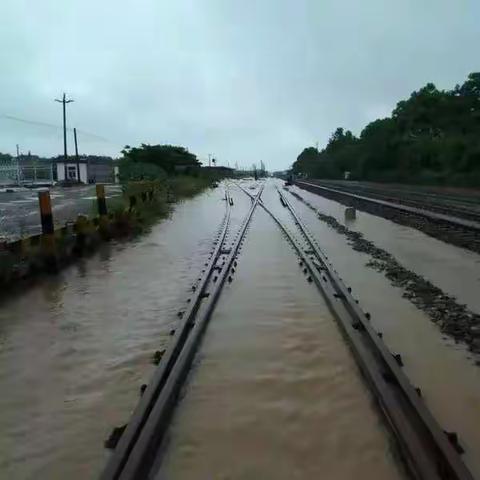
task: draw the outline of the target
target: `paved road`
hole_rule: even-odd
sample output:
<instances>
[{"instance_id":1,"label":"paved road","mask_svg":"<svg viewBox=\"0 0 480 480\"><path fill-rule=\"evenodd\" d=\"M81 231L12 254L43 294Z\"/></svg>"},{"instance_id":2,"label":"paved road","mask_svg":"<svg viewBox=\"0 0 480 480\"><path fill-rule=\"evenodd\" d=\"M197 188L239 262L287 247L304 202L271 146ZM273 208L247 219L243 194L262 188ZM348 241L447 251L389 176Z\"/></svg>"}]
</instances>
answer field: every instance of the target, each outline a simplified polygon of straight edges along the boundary
<instances>
[{"instance_id":1,"label":"paved road","mask_svg":"<svg viewBox=\"0 0 480 480\"><path fill-rule=\"evenodd\" d=\"M14 239L38 233L40 232L40 219L38 205L38 190L20 189L13 192L0 191L0 238L7 239ZM51 194L55 225L62 225L67 221L75 219L79 213L88 214L95 212L95 185L89 185L80 187L65 188L57 187L51 189ZM107 199L120 195L121 187L117 185L109 185L107 189Z\"/></svg>"}]
</instances>

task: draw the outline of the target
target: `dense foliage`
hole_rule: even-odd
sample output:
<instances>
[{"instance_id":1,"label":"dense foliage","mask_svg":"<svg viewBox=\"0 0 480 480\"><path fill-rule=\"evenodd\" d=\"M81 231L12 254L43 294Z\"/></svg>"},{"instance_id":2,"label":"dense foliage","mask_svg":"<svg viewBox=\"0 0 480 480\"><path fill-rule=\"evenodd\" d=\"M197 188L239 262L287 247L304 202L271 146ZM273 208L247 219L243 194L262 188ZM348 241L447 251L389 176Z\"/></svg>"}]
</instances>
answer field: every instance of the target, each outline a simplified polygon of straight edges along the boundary
<instances>
[{"instance_id":1,"label":"dense foliage","mask_svg":"<svg viewBox=\"0 0 480 480\"><path fill-rule=\"evenodd\" d=\"M123 158L121 165L126 166L133 163L132 169L138 168L145 165L149 173L152 173L155 168L168 174L172 174L179 171L191 170L201 166L196 156L183 147L168 145L149 145L143 144L139 147L133 147L127 146L122 150ZM137 163L137 167L133 166Z\"/></svg>"},{"instance_id":2,"label":"dense foliage","mask_svg":"<svg viewBox=\"0 0 480 480\"><path fill-rule=\"evenodd\" d=\"M366 126L358 137L340 127L334 132L325 148L320 151L313 147L305 148L292 166L293 173L319 178L343 178L346 171L350 172L353 179L480 186L480 73L471 73L463 84L449 91L439 90L431 83L411 94L410 98L399 102L389 118L375 120Z\"/></svg>"}]
</instances>

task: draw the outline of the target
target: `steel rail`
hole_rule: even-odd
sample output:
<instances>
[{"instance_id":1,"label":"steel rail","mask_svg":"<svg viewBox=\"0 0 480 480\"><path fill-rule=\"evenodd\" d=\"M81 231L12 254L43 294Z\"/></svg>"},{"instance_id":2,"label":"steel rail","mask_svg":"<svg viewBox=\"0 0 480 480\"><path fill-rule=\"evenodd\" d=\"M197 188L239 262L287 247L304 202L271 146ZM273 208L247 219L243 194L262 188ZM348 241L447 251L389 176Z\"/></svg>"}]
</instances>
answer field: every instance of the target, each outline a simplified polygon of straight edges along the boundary
<instances>
[{"instance_id":1,"label":"steel rail","mask_svg":"<svg viewBox=\"0 0 480 480\"><path fill-rule=\"evenodd\" d=\"M401 368L399 358L392 354L370 324L369 318L361 309L307 229L284 194L279 189L279 194L320 263L317 267L317 277L321 276L320 284L343 331L348 338L352 350L359 363L361 369L373 390L394 433L406 463L415 478L423 479L453 479L472 480L473 476L467 468L456 449L442 430Z\"/></svg>"},{"instance_id":2,"label":"steel rail","mask_svg":"<svg viewBox=\"0 0 480 480\"><path fill-rule=\"evenodd\" d=\"M414 478L422 480L473 480L473 476L463 462L455 448L423 402L417 390L412 386L400 367L401 357L392 355L370 323L369 316L363 312L351 294L351 290L346 287L299 217L286 197L278 190L282 204L288 209L301 233L309 246L306 252L285 225L260 201L261 206L272 218L295 249L310 274L310 279L316 284L326 301L347 341L360 369L379 404L381 410L396 439L401 454L410 473ZM247 195L251 196L246 190L239 186Z\"/></svg>"},{"instance_id":3,"label":"steel rail","mask_svg":"<svg viewBox=\"0 0 480 480\"><path fill-rule=\"evenodd\" d=\"M227 190L226 197L227 210L221 233L213 254L187 311L184 315L182 324L166 354L162 359L159 366L131 418L128 425L102 475L100 480L130 480L147 478L153 465L158 466L159 448L164 438L179 393L184 383L203 334L215 307L228 274L231 268L263 190L263 186L254 199L231 247L228 252L224 247L230 216L230 197ZM222 267L217 265L219 259L223 255L228 255Z\"/></svg>"},{"instance_id":4,"label":"steel rail","mask_svg":"<svg viewBox=\"0 0 480 480\"><path fill-rule=\"evenodd\" d=\"M345 190L331 188L304 181L296 180L295 184L301 187L305 186L310 188L345 196L354 199L367 202L381 206L390 208L408 213L425 217L437 222L449 223L462 228L476 231L480 231L480 222L461 218L441 213L418 208L389 201L374 198L349 192Z\"/></svg>"},{"instance_id":5,"label":"steel rail","mask_svg":"<svg viewBox=\"0 0 480 480\"><path fill-rule=\"evenodd\" d=\"M190 300L188 308L183 314L181 323L176 330L173 338L163 356L160 363L135 409L126 428L117 445L114 452L101 476L102 479L110 479L117 478L118 472L122 469L141 430L145 424L152 409L154 403L184 345L190 329L189 327L200 305L205 292L208 281L212 274L213 269L221 254L221 247L228 230L230 219L230 204L226 200L226 211L220 226L221 230L219 235L219 239L209 260L205 266L205 271L198 285L194 289L194 295ZM225 193L228 199L228 188Z\"/></svg>"}]
</instances>

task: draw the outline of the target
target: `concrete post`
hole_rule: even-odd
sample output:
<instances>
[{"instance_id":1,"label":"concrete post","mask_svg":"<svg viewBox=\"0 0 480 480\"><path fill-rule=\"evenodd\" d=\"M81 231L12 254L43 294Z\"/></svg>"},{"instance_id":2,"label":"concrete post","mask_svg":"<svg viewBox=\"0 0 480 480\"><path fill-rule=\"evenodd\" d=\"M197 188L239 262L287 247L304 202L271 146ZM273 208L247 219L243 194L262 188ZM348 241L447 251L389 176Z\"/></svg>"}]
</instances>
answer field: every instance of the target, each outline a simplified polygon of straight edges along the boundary
<instances>
[{"instance_id":1,"label":"concrete post","mask_svg":"<svg viewBox=\"0 0 480 480\"><path fill-rule=\"evenodd\" d=\"M353 207L347 207L345 210L345 219L348 220L355 220L356 218L356 209Z\"/></svg>"}]
</instances>

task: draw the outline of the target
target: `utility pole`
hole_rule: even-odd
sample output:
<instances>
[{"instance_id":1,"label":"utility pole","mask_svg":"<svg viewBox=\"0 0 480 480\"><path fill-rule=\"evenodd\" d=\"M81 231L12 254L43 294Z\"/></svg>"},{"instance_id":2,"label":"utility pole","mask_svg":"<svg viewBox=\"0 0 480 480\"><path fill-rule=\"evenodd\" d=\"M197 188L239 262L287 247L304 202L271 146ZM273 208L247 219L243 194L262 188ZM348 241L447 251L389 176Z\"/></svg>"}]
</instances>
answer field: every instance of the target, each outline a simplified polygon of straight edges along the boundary
<instances>
[{"instance_id":1,"label":"utility pole","mask_svg":"<svg viewBox=\"0 0 480 480\"><path fill-rule=\"evenodd\" d=\"M211 160L212 154L209 153L208 156L209 168L211 165Z\"/></svg>"},{"instance_id":2,"label":"utility pole","mask_svg":"<svg viewBox=\"0 0 480 480\"><path fill-rule=\"evenodd\" d=\"M19 157L20 155L19 148L19 144L16 144L17 164L17 184L20 185L20 161Z\"/></svg>"},{"instance_id":3,"label":"utility pole","mask_svg":"<svg viewBox=\"0 0 480 480\"><path fill-rule=\"evenodd\" d=\"M77 180L80 184L81 179L80 176L80 171L79 156L78 152L77 133L76 128L75 126L73 130L74 132L74 137L75 153L77 168Z\"/></svg>"},{"instance_id":4,"label":"utility pole","mask_svg":"<svg viewBox=\"0 0 480 480\"><path fill-rule=\"evenodd\" d=\"M69 100L66 99L66 95L64 92L62 100L55 99L55 101L63 104L63 119L64 141L64 180L67 181L67 145L66 124L66 103L70 103L75 101L71 99Z\"/></svg>"}]
</instances>

